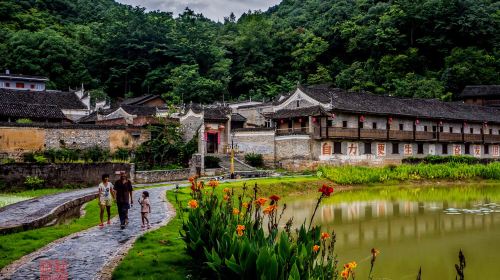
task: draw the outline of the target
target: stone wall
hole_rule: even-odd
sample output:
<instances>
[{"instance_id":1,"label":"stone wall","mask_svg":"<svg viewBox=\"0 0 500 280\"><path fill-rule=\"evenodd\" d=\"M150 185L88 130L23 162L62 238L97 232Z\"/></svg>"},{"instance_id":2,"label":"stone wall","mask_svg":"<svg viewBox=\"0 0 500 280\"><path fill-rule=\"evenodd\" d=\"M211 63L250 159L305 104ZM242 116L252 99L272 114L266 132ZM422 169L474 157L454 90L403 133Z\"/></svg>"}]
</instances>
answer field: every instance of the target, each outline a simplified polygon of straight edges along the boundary
<instances>
[{"instance_id":1,"label":"stone wall","mask_svg":"<svg viewBox=\"0 0 500 280\"><path fill-rule=\"evenodd\" d=\"M182 180L187 180L191 174L191 168L184 168L186 169L164 170L142 171L135 171L134 183L138 184L153 183Z\"/></svg>"},{"instance_id":2,"label":"stone wall","mask_svg":"<svg viewBox=\"0 0 500 280\"><path fill-rule=\"evenodd\" d=\"M274 164L275 155L274 146L274 142L275 134L274 129L264 129L239 129L234 131L234 142L238 148L238 152L243 158L245 154L252 153L262 154L264 160L267 165Z\"/></svg>"},{"instance_id":3,"label":"stone wall","mask_svg":"<svg viewBox=\"0 0 500 280\"><path fill-rule=\"evenodd\" d=\"M276 161L288 160L292 159L295 160L302 159L308 160L312 159L311 142L312 141L309 135L291 135L287 136L279 136L275 137L275 145Z\"/></svg>"},{"instance_id":4,"label":"stone wall","mask_svg":"<svg viewBox=\"0 0 500 280\"><path fill-rule=\"evenodd\" d=\"M67 184L74 184L90 186L99 184L102 174L109 174L112 182L118 179L118 175L114 175L116 171L124 171L129 175L133 170L133 165L124 163L95 163L89 164L73 163L51 164L43 164L45 165L26 163L16 163L0 165L0 180L8 187L23 186L26 176L36 176L45 180L46 186L55 187L62 187Z\"/></svg>"}]
</instances>

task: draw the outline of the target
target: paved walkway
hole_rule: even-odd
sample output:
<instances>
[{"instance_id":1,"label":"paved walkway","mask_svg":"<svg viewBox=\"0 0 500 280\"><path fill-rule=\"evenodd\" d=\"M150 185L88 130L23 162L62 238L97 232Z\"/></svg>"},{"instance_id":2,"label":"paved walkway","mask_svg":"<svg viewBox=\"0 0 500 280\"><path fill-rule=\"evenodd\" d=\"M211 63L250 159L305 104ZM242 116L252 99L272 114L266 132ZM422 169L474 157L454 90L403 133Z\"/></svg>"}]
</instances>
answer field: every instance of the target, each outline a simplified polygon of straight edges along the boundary
<instances>
[{"instance_id":1,"label":"paved walkway","mask_svg":"<svg viewBox=\"0 0 500 280\"><path fill-rule=\"evenodd\" d=\"M0 232L5 229L21 227L28 228L34 228L42 226L54 218L58 211L62 211L75 206L87 201L97 194L96 187L83 189L50 195L23 201L0 208Z\"/></svg>"},{"instance_id":2,"label":"paved walkway","mask_svg":"<svg viewBox=\"0 0 500 280\"><path fill-rule=\"evenodd\" d=\"M136 202L143 191L139 190L134 192L135 205L129 212L129 226L124 230L120 230L118 218L114 218L111 225L107 225L103 228L95 227L85 231L74 234L59 240L25 257L21 260L4 269L0 274L0 279L40 279L40 260L63 260L67 265L68 279L94 279L109 278L109 273L118 261L126 252L135 239L144 233L141 229L141 220L138 206ZM149 189L152 212L150 219L153 229L165 224L175 215L175 210L166 201L164 192L174 186L168 186ZM108 276L103 276L102 272L108 270Z\"/></svg>"}]
</instances>

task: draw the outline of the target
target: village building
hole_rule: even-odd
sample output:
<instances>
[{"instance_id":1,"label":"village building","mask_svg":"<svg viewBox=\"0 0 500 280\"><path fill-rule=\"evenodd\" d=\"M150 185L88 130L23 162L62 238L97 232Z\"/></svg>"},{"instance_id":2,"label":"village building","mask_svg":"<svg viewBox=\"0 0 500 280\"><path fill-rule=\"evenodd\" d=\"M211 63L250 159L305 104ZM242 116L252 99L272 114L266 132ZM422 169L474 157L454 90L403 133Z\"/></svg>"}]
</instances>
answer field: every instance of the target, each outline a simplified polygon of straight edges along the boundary
<instances>
[{"instance_id":1,"label":"village building","mask_svg":"<svg viewBox=\"0 0 500 280\"><path fill-rule=\"evenodd\" d=\"M124 100L119 105L136 106L159 107L166 107L166 102L158 95L146 94L148 95L143 95L138 97L128 98Z\"/></svg>"},{"instance_id":2,"label":"village building","mask_svg":"<svg viewBox=\"0 0 500 280\"><path fill-rule=\"evenodd\" d=\"M11 74L9 70L6 70L4 74L0 74L0 89L14 89L18 90L41 91L45 91L45 83L49 80L45 77L37 76L32 76L16 74Z\"/></svg>"},{"instance_id":3,"label":"village building","mask_svg":"<svg viewBox=\"0 0 500 280\"><path fill-rule=\"evenodd\" d=\"M459 97L467 104L481 105L484 106L500 107L500 85L474 85L472 86L466 86L462 92Z\"/></svg>"}]
</instances>

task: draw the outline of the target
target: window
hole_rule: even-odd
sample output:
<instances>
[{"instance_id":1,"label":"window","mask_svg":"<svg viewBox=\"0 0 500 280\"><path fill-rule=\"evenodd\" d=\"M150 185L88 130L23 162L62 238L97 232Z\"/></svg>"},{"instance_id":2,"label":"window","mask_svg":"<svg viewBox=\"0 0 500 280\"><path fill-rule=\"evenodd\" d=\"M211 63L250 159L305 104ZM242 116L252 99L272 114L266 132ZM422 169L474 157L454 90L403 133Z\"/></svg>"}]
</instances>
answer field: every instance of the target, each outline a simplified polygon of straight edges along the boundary
<instances>
[{"instance_id":1,"label":"window","mask_svg":"<svg viewBox=\"0 0 500 280\"><path fill-rule=\"evenodd\" d=\"M432 126L432 130L433 132L437 132L437 127L436 126Z\"/></svg>"},{"instance_id":2,"label":"window","mask_svg":"<svg viewBox=\"0 0 500 280\"><path fill-rule=\"evenodd\" d=\"M399 130L402 130L400 131L404 130L404 125L403 124L399 124Z\"/></svg>"},{"instance_id":3,"label":"window","mask_svg":"<svg viewBox=\"0 0 500 280\"><path fill-rule=\"evenodd\" d=\"M392 143L392 154L399 154L399 143Z\"/></svg>"},{"instance_id":4,"label":"window","mask_svg":"<svg viewBox=\"0 0 500 280\"><path fill-rule=\"evenodd\" d=\"M299 107L300 105L300 100L297 100L296 103L296 107Z\"/></svg>"},{"instance_id":5,"label":"window","mask_svg":"<svg viewBox=\"0 0 500 280\"><path fill-rule=\"evenodd\" d=\"M471 127L470 130L470 134L474 134L474 128Z\"/></svg>"},{"instance_id":6,"label":"window","mask_svg":"<svg viewBox=\"0 0 500 280\"><path fill-rule=\"evenodd\" d=\"M373 129L377 129L377 124L378 123L374 122L373 121L372 126Z\"/></svg>"},{"instance_id":7,"label":"window","mask_svg":"<svg viewBox=\"0 0 500 280\"><path fill-rule=\"evenodd\" d=\"M364 143L364 154L372 154L371 143Z\"/></svg>"},{"instance_id":8,"label":"window","mask_svg":"<svg viewBox=\"0 0 500 280\"><path fill-rule=\"evenodd\" d=\"M34 89L35 87L34 83L33 85L32 83L30 86L31 89Z\"/></svg>"},{"instance_id":9,"label":"window","mask_svg":"<svg viewBox=\"0 0 500 280\"><path fill-rule=\"evenodd\" d=\"M466 143L465 145L465 149L464 150L465 154L470 154L470 144Z\"/></svg>"},{"instance_id":10,"label":"window","mask_svg":"<svg viewBox=\"0 0 500 280\"><path fill-rule=\"evenodd\" d=\"M10 87L10 83L8 82L6 82L5 85L5 87L8 87L6 88Z\"/></svg>"},{"instance_id":11,"label":"window","mask_svg":"<svg viewBox=\"0 0 500 280\"><path fill-rule=\"evenodd\" d=\"M493 133L493 129L489 129L489 134L492 135Z\"/></svg>"},{"instance_id":12,"label":"window","mask_svg":"<svg viewBox=\"0 0 500 280\"><path fill-rule=\"evenodd\" d=\"M24 83L16 83L16 88L24 88Z\"/></svg>"},{"instance_id":13,"label":"window","mask_svg":"<svg viewBox=\"0 0 500 280\"><path fill-rule=\"evenodd\" d=\"M332 148L330 144L328 143L324 143L322 149L322 155L331 155L331 148Z\"/></svg>"},{"instance_id":14,"label":"window","mask_svg":"<svg viewBox=\"0 0 500 280\"><path fill-rule=\"evenodd\" d=\"M444 132L444 127L442 126L440 126L440 132Z\"/></svg>"},{"instance_id":15,"label":"window","mask_svg":"<svg viewBox=\"0 0 500 280\"><path fill-rule=\"evenodd\" d=\"M486 144L484 146L484 154L489 154L489 146L490 145Z\"/></svg>"},{"instance_id":16,"label":"window","mask_svg":"<svg viewBox=\"0 0 500 280\"><path fill-rule=\"evenodd\" d=\"M334 142L334 154L342 154L341 147L341 142Z\"/></svg>"},{"instance_id":17,"label":"window","mask_svg":"<svg viewBox=\"0 0 500 280\"><path fill-rule=\"evenodd\" d=\"M345 128L347 128L348 124L348 122L347 121L343 121L342 123L342 127Z\"/></svg>"},{"instance_id":18,"label":"window","mask_svg":"<svg viewBox=\"0 0 500 280\"><path fill-rule=\"evenodd\" d=\"M453 133L453 127L449 127L449 132L452 133Z\"/></svg>"},{"instance_id":19,"label":"window","mask_svg":"<svg viewBox=\"0 0 500 280\"><path fill-rule=\"evenodd\" d=\"M428 130L428 126L424 126L424 132L427 132Z\"/></svg>"},{"instance_id":20,"label":"window","mask_svg":"<svg viewBox=\"0 0 500 280\"><path fill-rule=\"evenodd\" d=\"M364 123L363 122L359 122L358 124L359 128L364 128Z\"/></svg>"},{"instance_id":21,"label":"window","mask_svg":"<svg viewBox=\"0 0 500 280\"><path fill-rule=\"evenodd\" d=\"M448 145L446 144L442 144L442 154L446 155L447 153L448 155Z\"/></svg>"},{"instance_id":22,"label":"window","mask_svg":"<svg viewBox=\"0 0 500 280\"><path fill-rule=\"evenodd\" d=\"M305 121L303 121L299 124L301 124L301 128L306 128L307 124Z\"/></svg>"},{"instance_id":23,"label":"window","mask_svg":"<svg viewBox=\"0 0 500 280\"><path fill-rule=\"evenodd\" d=\"M331 120L327 120L327 127L332 127L333 125L333 121Z\"/></svg>"},{"instance_id":24,"label":"window","mask_svg":"<svg viewBox=\"0 0 500 280\"><path fill-rule=\"evenodd\" d=\"M422 148L424 148L423 143L418 143L417 146L417 154L422 154L424 153L424 149Z\"/></svg>"}]
</instances>

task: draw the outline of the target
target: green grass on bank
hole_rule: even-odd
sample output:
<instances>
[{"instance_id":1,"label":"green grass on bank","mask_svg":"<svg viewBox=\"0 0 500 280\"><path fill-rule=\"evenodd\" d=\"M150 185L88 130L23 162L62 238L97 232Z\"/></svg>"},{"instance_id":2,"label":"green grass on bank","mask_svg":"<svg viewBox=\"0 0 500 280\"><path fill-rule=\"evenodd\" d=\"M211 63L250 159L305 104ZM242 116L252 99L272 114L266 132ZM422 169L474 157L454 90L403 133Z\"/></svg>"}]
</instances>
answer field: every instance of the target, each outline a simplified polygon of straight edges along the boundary
<instances>
[{"instance_id":1,"label":"green grass on bank","mask_svg":"<svg viewBox=\"0 0 500 280\"><path fill-rule=\"evenodd\" d=\"M152 279L167 279L171 280L184 279L190 274L192 259L185 251L185 243L181 238L179 232L182 226L182 222L178 215L182 215L182 209L176 209L177 216L173 218L167 225L156 230L148 233L138 238L133 247L113 273L113 279L135 279L139 280ZM186 205L188 200L191 198L189 194L189 188L181 188L178 193L178 197L182 205ZM174 191L167 191L167 199L176 207Z\"/></svg>"},{"instance_id":2,"label":"green grass on bank","mask_svg":"<svg viewBox=\"0 0 500 280\"><path fill-rule=\"evenodd\" d=\"M4 206L22 201L30 199L37 197L53 194L69 191L69 189L58 189L53 188L49 189L45 189L29 190L16 192L12 192L0 193L0 207L4 207Z\"/></svg>"},{"instance_id":3,"label":"green grass on bank","mask_svg":"<svg viewBox=\"0 0 500 280\"><path fill-rule=\"evenodd\" d=\"M85 207L85 215L66 224L47 227L22 232L3 235L0 235L0 269L25 255L30 253L58 239L66 236L89 228L98 225L99 221L99 207L96 200L91 200ZM116 206L112 206L112 216L116 216Z\"/></svg>"},{"instance_id":4,"label":"green grass on bank","mask_svg":"<svg viewBox=\"0 0 500 280\"><path fill-rule=\"evenodd\" d=\"M460 180L477 178L484 179L500 179L500 162L496 162L485 165L481 164L451 163L439 164L423 164L411 165L405 164L397 166L377 167L343 166L344 167L322 166L319 170L323 173L324 177L338 184L345 185L381 183L391 181L424 180L433 180L437 179L454 180Z\"/></svg>"}]
</instances>

